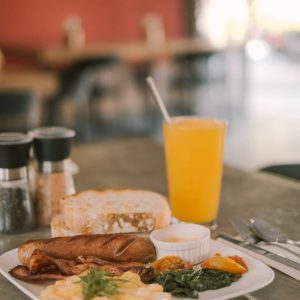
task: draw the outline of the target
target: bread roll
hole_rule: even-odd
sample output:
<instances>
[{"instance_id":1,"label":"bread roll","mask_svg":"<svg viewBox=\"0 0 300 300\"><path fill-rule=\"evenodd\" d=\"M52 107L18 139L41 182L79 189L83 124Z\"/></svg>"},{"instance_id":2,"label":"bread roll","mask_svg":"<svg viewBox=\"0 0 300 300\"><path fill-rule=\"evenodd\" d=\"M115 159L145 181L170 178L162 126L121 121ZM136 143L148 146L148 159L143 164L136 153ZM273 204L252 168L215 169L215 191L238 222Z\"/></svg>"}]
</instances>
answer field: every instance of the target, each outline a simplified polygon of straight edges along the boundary
<instances>
[{"instance_id":1,"label":"bread roll","mask_svg":"<svg viewBox=\"0 0 300 300\"><path fill-rule=\"evenodd\" d=\"M72 230L65 225L63 215L57 215L53 217L51 223L51 236L54 237L59 237L70 236L81 235L90 234L90 232L76 232ZM102 232L99 232L96 227L96 230L91 233L93 234L102 234Z\"/></svg>"},{"instance_id":2,"label":"bread roll","mask_svg":"<svg viewBox=\"0 0 300 300\"><path fill-rule=\"evenodd\" d=\"M79 234L105 234L118 233L141 232L147 232L168 226L171 218L171 212L166 198L159 194L154 192L139 190L88 190L72 195L65 196L61 200L61 215L54 218L51 224L52 236L67 236Z\"/></svg>"},{"instance_id":3,"label":"bread roll","mask_svg":"<svg viewBox=\"0 0 300 300\"><path fill-rule=\"evenodd\" d=\"M32 240L26 242L21 245L18 250L18 256L20 261L23 265L28 266L29 261L35 249L44 251L48 255L54 258L71 259L75 259L79 256L91 256L113 262L138 262L145 263L156 259L156 253L155 248L151 241L147 238L124 234L113 234L109 235L82 235L70 237L60 237L48 239Z\"/></svg>"}]
</instances>

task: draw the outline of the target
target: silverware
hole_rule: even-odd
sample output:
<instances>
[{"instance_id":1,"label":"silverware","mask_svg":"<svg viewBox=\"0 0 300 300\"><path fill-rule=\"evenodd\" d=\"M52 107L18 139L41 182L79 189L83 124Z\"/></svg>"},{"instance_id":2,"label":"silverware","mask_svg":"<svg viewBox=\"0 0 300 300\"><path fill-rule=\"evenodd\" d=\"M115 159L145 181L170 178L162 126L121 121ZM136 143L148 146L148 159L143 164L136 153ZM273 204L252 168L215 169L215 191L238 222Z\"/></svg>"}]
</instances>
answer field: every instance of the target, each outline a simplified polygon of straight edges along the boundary
<instances>
[{"instance_id":1,"label":"silverware","mask_svg":"<svg viewBox=\"0 0 300 300\"><path fill-rule=\"evenodd\" d=\"M256 253L264 256L272 260L285 265L293 268L300 271L300 263L278 255L270 252L266 250L251 244L247 244L242 241L235 238L229 235L224 233L220 233L217 237L217 238L221 238L228 241L229 242Z\"/></svg>"},{"instance_id":2,"label":"silverware","mask_svg":"<svg viewBox=\"0 0 300 300\"><path fill-rule=\"evenodd\" d=\"M232 225L244 241L248 244L254 245L258 248L263 249L260 245L274 245L278 247L282 248L286 251L300 258L300 254L299 253L281 245L280 243L272 242L266 242L258 244L257 245L258 240L254 234L255 232L251 231L247 222L241 216L237 215L230 218L230 221ZM288 258L283 254L276 254L278 255L285 258L292 260L292 258Z\"/></svg>"},{"instance_id":3,"label":"silverware","mask_svg":"<svg viewBox=\"0 0 300 300\"><path fill-rule=\"evenodd\" d=\"M293 245L300 247L300 243L299 241L295 241L289 238L287 234L277 227L269 222L261 218L257 217L250 219L251 227L257 236L266 241L274 243L285 243Z\"/></svg>"},{"instance_id":4,"label":"silverware","mask_svg":"<svg viewBox=\"0 0 300 300\"><path fill-rule=\"evenodd\" d=\"M272 225L263 219L259 218L252 218L250 221L250 227L253 232L259 237L263 240L268 242L268 244L271 244L282 249L283 249L288 252L299 258L300 258L300 252L295 251L291 249L286 245L282 243L278 242L273 239L273 237L277 236L276 232L278 231L275 229L273 233L273 228L277 227L272 227Z\"/></svg>"},{"instance_id":5,"label":"silverware","mask_svg":"<svg viewBox=\"0 0 300 300\"><path fill-rule=\"evenodd\" d=\"M237 215L230 217L229 220L232 225L237 232L243 240L250 244L254 244L258 242L259 241L250 229L246 221L241 216Z\"/></svg>"}]
</instances>

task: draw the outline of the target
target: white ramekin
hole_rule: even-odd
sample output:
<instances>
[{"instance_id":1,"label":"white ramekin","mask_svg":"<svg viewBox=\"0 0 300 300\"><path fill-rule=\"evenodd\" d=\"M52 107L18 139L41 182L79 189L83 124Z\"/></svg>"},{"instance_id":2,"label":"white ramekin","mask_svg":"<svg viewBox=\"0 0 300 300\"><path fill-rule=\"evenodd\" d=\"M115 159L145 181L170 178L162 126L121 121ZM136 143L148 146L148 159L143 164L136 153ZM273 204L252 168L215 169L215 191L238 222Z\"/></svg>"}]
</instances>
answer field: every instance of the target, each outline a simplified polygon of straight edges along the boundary
<instances>
[{"instance_id":1,"label":"white ramekin","mask_svg":"<svg viewBox=\"0 0 300 300\"><path fill-rule=\"evenodd\" d=\"M200 263L203 260L208 257L210 248L210 230L206 227L200 225L188 223L173 224L166 228L155 230L150 234L150 238L156 248L158 258L161 258L165 256L177 256L194 264ZM193 238L189 241L175 242L171 242L163 241L170 238L178 238L186 239Z\"/></svg>"}]
</instances>

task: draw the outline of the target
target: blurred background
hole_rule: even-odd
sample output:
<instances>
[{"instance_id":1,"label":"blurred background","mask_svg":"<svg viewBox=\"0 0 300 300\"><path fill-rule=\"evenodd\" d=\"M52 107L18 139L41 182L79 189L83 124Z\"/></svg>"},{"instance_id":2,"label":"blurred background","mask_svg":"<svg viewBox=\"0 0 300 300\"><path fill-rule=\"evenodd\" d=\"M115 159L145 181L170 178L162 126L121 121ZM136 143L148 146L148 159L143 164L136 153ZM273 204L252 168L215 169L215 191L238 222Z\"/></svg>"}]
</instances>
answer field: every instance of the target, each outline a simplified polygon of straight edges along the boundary
<instances>
[{"instance_id":1,"label":"blurred background","mask_svg":"<svg viewBox=\"0 0 300 300\"><path fill-rule=\"evenodd\" d=\"M25 131L41 126L57 125L73 128L77 131L77 143L83 143L118 137L146 136L162 141L161 130L162 118L145 85L145 77L151 75L157 83L168 109L172 115L197 115L228 119L229 123L225 152L225 163L246 170L257 170L269 165L300 164L300 2L296 0L131 0L124 1L118 0L54 0L50 1L30 0L0 0L0 131Z\"/></svg>"}]
</instances>

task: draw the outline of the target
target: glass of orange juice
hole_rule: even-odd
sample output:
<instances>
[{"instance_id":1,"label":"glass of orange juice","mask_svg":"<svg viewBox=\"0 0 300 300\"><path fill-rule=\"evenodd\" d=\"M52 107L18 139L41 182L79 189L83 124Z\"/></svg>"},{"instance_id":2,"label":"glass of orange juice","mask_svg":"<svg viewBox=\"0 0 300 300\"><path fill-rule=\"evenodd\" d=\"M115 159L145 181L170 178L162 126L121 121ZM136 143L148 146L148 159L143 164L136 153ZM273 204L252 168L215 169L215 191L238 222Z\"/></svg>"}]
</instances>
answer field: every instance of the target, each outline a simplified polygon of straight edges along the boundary
<instances>
[{"instance_id":1,"label":"glass of orange juice","mask_svg":"<svg viewBox=\"0 0 300 300\"><path fill-rule=\"evenodd\" d=\"M163 127L164 131L164 137L167 172L169 195L173 216L180 221L198 223L206 225L215 229L217 225L216 221L218 212L223 164L223 157L224 141L227 124L227 122L223 120L193 117L176 117L171 119L171 123L164 123Z\"/></svg>"}]
</instances>

